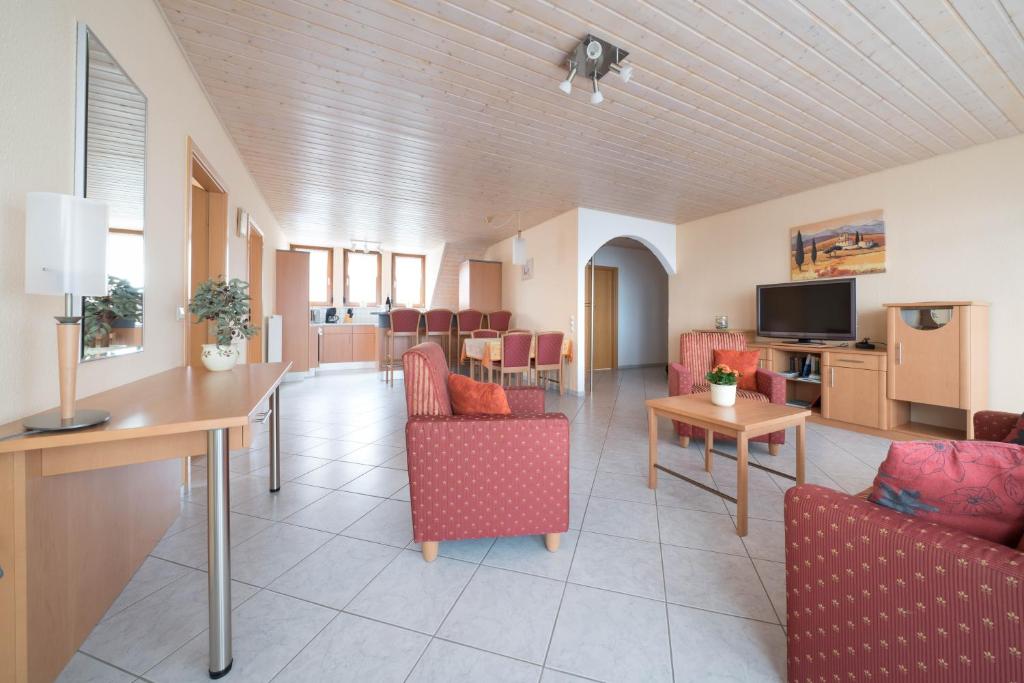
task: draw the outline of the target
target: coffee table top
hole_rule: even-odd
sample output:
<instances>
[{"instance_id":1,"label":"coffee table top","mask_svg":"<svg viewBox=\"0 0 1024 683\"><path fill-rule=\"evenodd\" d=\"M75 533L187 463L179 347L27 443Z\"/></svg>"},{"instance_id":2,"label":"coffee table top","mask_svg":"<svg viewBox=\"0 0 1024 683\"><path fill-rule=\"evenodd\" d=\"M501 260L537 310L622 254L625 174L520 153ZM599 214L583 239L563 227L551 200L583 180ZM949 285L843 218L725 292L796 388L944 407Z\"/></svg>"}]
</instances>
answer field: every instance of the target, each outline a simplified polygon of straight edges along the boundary
<instances>
[{"instance_id":1,"label":"coffee table top","mask_svg":"<svg viewBox=\"0 0 1024 683\"><path fill-rule=\"evenodd\" d=\"M773 404L737 397L735 406L729 407L716 406L711 401L710 393L705 393L682 395L647 400L644 405L662 415L681 420L689 418L711 426L725 428L731 431L740 432L751 430L764 431L766 427L778 426L779 428L797 424L812 414L810 410L786 405Z\"/></svg>"}]
</instances>

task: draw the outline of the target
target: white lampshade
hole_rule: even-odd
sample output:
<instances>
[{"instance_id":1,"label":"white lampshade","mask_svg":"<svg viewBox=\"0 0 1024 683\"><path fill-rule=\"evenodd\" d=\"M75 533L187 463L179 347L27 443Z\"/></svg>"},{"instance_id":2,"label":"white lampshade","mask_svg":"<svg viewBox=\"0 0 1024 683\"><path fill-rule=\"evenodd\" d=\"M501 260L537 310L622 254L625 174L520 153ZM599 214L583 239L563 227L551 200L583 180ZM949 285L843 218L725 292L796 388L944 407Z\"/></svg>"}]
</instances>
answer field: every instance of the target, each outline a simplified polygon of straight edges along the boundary
<instances>
[{"instance_id":1,"label":"white lampshade","mask_svg":"<svg viewBox=\"0 0 1024 683\"><path fill-rule=\"evenodd\" d=\"M106 202L57 193L32 192L27 194L26 209L26 258L25 291L30 294L58 295L69 293L79 296L104 296L107 292L106 246L108 230L108 207Z\"/></svg>"},{"instance_id":2,"label":"white lampshade","mask_svg":"<svg viewBox=\"0 0 1024 683\"><path fill-rule=\"evenodd\" d=\"M520 236L513 237L512 248L512 263L518 265L526 264L526 240Z\"/></svg>"}]
</instances>

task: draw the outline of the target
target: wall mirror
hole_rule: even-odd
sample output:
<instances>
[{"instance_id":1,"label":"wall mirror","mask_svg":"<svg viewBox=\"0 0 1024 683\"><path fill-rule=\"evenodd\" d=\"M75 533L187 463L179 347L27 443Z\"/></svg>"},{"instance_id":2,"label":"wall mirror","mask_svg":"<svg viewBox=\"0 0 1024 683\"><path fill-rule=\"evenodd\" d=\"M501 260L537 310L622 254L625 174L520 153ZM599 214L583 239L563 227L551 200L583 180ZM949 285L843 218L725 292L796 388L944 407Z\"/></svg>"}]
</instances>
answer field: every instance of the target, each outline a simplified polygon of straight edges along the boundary
<instances>
[{"instance_id":1,"label":"wall mirror","mask_svg":"<svg viewBox=\"0 0 1024 683\"><path fill-rule=\"evenodd\" d=\"M103 297L82 297L82 360L91 360L138 352L143 348L143 300L145 269L144 231L147 98L87 25L78 24L75 194L108 202L110 222L107 239L108 294Z\"/></svg>"}]
</instances>

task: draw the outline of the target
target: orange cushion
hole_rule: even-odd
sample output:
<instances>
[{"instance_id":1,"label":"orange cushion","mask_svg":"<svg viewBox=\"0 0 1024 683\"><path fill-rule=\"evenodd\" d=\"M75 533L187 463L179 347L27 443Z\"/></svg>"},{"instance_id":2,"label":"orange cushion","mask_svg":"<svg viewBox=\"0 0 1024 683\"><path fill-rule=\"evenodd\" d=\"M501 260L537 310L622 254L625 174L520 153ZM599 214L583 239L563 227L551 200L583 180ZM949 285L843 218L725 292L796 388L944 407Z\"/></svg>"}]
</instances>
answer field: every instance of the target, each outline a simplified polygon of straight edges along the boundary
<instances>
[{"instance_id":1,"label":"orange cushion","mask_svg":"<svg viewBox=\"0 0 1024 683\"><path fill-rule=\"evenodd\" d=\"M504 389L498 384L479 382L458 374L449 374L448 379L448 386L454 415L509 415L511 412Z\"/></svg>"},{"instance_id":2,"label":"orange cushion","mask_svg":"<svg viewBox=\"0 0 1024 683\"><path fill-rule=\"evenodd\" d=\"M738 389L753 391L757 391L756 374L760 354L759 350L726 350L714 349L714 365L724 364L741 373L738 382Z\"/></svg>"}]
</instances>

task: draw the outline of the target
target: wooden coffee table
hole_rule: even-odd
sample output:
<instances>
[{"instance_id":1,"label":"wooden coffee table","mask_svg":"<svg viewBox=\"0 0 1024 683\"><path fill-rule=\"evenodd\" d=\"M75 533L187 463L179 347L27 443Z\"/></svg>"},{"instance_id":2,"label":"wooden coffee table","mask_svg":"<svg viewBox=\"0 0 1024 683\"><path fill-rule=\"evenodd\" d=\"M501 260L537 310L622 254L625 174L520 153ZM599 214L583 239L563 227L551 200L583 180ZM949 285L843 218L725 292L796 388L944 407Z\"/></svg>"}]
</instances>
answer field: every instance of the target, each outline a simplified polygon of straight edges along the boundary
<instances>
[{"instance_id":1,"label":"wooden coffee table","mask_svg":"<svg viewBox=\"0 0 1024 683\"><path fill-rule=\"evenodd\" d=\"M649 488L654 489L657 485L657 471L660 470L737 504L736 526L738 536L746 536L748 527L748 467L754 467L794 481L799 485L804 483L805 465L806 418L812 414L806 409L737 398L735 406L726 408L711 404L710 392L646 400L649 428ZM705 430L705 471L712 472L712 453L737 461L737 493L735 498L704 484L658 464L658 437L657 420L659 416L682 422ZM751 438L783 430L789 427L796 427L796 475L794 476L748 461L748 443ZM736 456L714 449L714 433L735 437L737 443Z\"/></svg>"}]
</instances>

